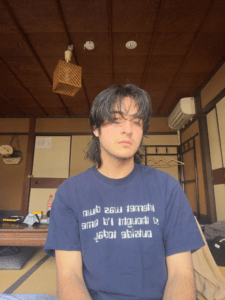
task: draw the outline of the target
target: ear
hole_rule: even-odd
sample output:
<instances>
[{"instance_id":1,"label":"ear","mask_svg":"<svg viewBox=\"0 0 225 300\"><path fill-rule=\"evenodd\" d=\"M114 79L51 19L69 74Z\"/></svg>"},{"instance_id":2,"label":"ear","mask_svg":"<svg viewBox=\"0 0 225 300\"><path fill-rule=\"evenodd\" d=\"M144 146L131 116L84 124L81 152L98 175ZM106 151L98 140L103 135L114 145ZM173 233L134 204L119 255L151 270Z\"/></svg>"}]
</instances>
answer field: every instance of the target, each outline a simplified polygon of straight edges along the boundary
<instances>
[{"instance_id":1,"label":"ear","mask_svg":"<svg viewBox=\"0 0 225 300\"><path fill-rule=\"evenodd\" d=\"M93 130L93 134L97 137L99 137L99 129L95 127Z\"/></svg>"}]
</instances>

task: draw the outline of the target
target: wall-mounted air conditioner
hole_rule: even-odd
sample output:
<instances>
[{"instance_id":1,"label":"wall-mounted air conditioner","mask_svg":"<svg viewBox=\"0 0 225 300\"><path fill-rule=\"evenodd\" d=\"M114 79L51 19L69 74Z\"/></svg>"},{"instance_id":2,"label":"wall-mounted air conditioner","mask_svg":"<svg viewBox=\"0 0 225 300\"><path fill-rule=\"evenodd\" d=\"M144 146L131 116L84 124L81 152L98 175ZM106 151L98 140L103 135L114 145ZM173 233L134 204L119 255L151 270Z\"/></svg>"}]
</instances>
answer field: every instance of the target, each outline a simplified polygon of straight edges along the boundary
<instances>
[{"instance_id":1,"label":"wall-mounted air conditioner","mask_svg":"<svg viewBox=\"0 0 225 300\"><path fill-rule=\"evenodd\" d=\"M193 97L187 97L180 99L180 100L170 115L169 114L168 123L169 127L174 130L180 130L188 121L192 119L195 114L195 102Z\"/></svg>"}]
</instances>

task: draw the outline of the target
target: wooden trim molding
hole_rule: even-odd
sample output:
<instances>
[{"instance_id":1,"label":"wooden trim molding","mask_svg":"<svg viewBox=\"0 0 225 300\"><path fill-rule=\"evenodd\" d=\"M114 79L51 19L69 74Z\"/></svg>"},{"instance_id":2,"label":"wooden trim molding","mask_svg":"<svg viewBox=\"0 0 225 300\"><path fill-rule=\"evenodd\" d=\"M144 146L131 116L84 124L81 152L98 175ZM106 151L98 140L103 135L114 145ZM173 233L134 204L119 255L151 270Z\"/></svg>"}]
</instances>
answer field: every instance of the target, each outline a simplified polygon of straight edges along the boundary
<instances>
[{"instance_id":1,"label":"wooden trim molding","mask_svg":"<svg viewBox=\"0 0 225 300\"><path fill-rule=\"evenodd\" d=\"M212 170L212 174L213 182L214 185L225 184L225 168L217 168L219 169Z\"/></svg>"},{"instance_id":2,"label":"wooden trim molding","mask_svg":"<svg viewBox=\"0 0 225 300\"><path fill-rule=\"evenodd\" d=\"M58 188L67 178L32 178L31 181L31 188Z\"/></svg>"}]
</instances>

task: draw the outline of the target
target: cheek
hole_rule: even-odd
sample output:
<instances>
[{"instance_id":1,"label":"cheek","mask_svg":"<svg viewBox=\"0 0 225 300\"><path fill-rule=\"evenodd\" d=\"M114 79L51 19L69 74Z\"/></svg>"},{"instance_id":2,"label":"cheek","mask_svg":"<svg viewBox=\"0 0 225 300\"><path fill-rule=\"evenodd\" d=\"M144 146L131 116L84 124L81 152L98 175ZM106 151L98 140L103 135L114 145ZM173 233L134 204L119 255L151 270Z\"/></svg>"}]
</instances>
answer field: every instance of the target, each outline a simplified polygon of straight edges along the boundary
<instances>
[{"instance_id":1,"label":"cheek","mask_svg":"<svg viewBox=\"0 0 225 300\"><path fill-rule=\"evenodd\" d=\"M143 135L143 131L141 130L137 130L139 131L136 131L135 135L137 139L139 139L141 142Z\"/></svg>"},{"instance_id":2,"label":"cheek","mask_svg":"<svg viewBox=\"0 0 225 300\"><path fill-rule=\"evenodd\" d=\"M118 127L117 130L112 127L108 127L107 129L107 126L104 130L104 138L108 140L109 139L117 135L118 133Z\"/></svg>"},{"instance_id":3,"label":"cheek","mask_svg":"<svg viewBox=\"0 0 225 300\"><path fill-rule=\"evenodd\" d=\"M111 130L109 129L111 128L104 128L104 131L102 131L99 137L100 142L104 144L109 144L113 143L114 139L114 137L115 133Z\"/></svg>"}]
</instances>

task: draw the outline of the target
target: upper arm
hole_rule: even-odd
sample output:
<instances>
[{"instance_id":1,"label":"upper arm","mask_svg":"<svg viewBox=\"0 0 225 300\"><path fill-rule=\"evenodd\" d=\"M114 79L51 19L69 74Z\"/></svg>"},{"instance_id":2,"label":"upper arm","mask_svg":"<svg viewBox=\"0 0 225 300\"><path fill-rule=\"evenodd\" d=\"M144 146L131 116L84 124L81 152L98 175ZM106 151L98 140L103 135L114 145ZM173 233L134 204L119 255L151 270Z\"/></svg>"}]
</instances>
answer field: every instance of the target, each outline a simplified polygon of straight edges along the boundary
<instances>
[{"instance_id":1,"label":"upper arm","mask_svg":"<svg viewBox=\"0 0 225 300\"><path fill-rule=\"evenodd\" d=\"M166 261L168 274L168 278L171 277L176 274L176 275L180 274L181 275L189 275L193 277L194 277L194 274L192 260L191 252L189 251L187 252L179 253L169 256L166 257Z\"/></svg>"},{"instance_id":2,"label":"upper arm","mask_svg":"<svg viewBox=\"0 0 225 300\"><path fill-rule=\"evenodd\" d=\"M60 275L65 276L69 276L72 274L74 274L83 279L82 262L82 256L81 251L69 251L55 250L56 264L57 270L57 274Z\"/></svg>"}]
</instances>

